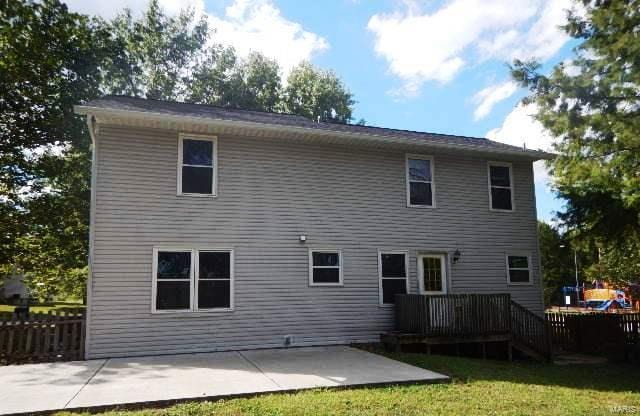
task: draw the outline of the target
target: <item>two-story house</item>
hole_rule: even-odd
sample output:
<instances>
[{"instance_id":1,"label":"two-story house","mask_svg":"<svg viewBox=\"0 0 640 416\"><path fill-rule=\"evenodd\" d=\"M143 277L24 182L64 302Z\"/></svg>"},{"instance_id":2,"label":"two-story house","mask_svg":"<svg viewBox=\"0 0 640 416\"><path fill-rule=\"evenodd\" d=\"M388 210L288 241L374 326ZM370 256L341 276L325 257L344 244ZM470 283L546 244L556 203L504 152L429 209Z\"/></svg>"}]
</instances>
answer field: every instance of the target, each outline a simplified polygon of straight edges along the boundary
<instances>
[{"instance_id":1,"label":"two-story house","mask_svg":"<svg viewBox=\"0 0 640 416\"><path fill-rule=\"evenodd\" d=\"M90 358L377 341L380 333L393 328L394 294L510 293L512 298L536 313L543 312L532 162L550 155L479 138L310 121L302 116L226 109L218 107L110 96L76 107L77 113L86 115L94 144L86 355Z\"/></svg>"}]
</instances>

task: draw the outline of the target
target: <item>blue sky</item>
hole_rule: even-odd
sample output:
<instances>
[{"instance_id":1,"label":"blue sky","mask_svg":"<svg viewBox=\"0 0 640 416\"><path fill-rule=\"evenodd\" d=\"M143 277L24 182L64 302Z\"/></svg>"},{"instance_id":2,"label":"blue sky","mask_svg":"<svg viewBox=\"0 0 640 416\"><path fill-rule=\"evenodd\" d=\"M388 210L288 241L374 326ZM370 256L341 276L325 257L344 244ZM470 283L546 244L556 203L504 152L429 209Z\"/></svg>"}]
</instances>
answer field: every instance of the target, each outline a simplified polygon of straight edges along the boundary
<instances>
[{"instance_id":1,"label":"blue sky","mask_svg":"<svg viewBox=\"0 0 640 416\"><path fill-rule=\"evenodd\" d=\"M575 44L557 27L564 22L566 9L572 6L570 0L331 0L316 1L283 0L160 0L161 5L169 14L189 6L208 17L216 41L233 45L241 56L252 50L258 50L278 60L285 71L304 58L321 67L333 69L351 90L357 101L354 119L364 118L368 124L405 129L485 137L520 146L549 150L552 140L530 116L535 109L517 105L526 92L510 81L507 64L515 58L537 58L546 70L571 57ZM148 0L114 0L98 3L91 0L67 0L71 9L109 18L125 6L136 12L144 9ZM561 208L561 203L548 191L545 170L539 162L535 167L538 217L550 221L553 212Z\"/></svg>"}]
</instances>

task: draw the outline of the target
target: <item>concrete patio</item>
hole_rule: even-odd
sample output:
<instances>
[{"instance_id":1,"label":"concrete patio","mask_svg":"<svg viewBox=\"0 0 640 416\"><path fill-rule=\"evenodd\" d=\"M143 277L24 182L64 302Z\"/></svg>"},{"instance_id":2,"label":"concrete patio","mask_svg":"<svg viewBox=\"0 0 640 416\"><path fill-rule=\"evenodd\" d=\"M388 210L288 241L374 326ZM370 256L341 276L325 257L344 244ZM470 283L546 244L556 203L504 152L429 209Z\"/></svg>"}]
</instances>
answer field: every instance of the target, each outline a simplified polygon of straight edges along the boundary
<instances>
[{"instance_id":1,"label":"concrete patio","mask_svg":"<svg viewBox=\"0 0 640 416\"><path fill-rule=\"evenodd\" d=\"M0 414L25 413L66 409L100 407L127 404L191 399L216 398L321 387L329 387L415 383L432 383L449 381L446 376L353 348L343 346L318 347L224 352L127 358L0 367Z\"/></svg>"}]
</instances>

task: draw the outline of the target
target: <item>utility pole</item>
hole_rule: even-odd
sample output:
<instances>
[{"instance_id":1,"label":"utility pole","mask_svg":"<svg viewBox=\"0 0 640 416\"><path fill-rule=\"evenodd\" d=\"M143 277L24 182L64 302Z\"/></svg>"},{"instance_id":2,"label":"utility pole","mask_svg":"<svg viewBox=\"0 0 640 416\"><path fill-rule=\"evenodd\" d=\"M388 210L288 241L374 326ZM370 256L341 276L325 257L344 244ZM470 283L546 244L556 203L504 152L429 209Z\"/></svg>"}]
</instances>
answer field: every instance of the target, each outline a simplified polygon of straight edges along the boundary
<instances>
[{"instance_id":1,"label":"utility pole","mask_svg":"<svg viewBox=\"0 0 640 416\"><path fill-rule=\"evenodd\" d=\"M580 300L579 285L578 262L577 257L577 249L574 248L574 262L575 270L576 292L577 302L579 303ZM563 248L568 247L564 244L559 245L560 248Z\"/></svg>"}]
</instances>

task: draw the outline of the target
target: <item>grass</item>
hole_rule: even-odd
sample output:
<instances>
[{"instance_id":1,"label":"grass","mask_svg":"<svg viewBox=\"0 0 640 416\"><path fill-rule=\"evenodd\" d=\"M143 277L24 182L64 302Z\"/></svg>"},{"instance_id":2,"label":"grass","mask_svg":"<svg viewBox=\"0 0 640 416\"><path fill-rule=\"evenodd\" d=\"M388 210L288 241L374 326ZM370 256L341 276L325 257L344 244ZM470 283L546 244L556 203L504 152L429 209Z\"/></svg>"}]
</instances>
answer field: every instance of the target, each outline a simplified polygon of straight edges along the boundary
<instances>
[{"instance_id":1,"label":"grass","mask_svg":"<svg viewBox=\"0 0 640 416\"><path fill-rule=\"evenodd\" d=\"M384 354L392 358L452 376L452 384L413 385L335 390L318 389L289 394L271 394L250 398L184 403L161 409L107 411L103 415L141 416L252 415L465 415L607 415L619 413L640 413L640 369L618 364L561 366L523 362L514 363L444 356L429 356L418 354ZM74 413L64 412L56 416L70 415Z\"/></svg>"},{"instance_id":2,"label":"grass","mask_svg":"<svg viewBox=\"0 0 640 416\"><path fill-rule=\"evenodd\" d=\"M30 311L34 313L47 313L48 311L63 308L79 308L84 307L81 301L66 301L62 302L55 302L36 305L30 305ZM13 312L16 305L0 304L0 312Z\"/></svg>"}]
</instances>

